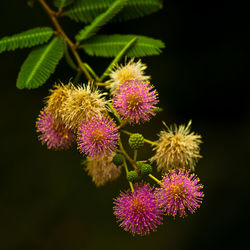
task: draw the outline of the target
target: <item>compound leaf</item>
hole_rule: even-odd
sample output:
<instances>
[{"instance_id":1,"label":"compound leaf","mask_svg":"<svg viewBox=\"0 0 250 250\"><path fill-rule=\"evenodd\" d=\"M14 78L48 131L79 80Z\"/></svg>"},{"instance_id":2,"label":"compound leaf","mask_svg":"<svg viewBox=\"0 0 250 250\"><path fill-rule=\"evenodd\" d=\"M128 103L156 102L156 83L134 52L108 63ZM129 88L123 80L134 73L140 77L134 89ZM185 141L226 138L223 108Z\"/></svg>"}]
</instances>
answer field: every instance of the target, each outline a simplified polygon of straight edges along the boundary
<instances>
[{"instance_id":1,"label":"compound leaf","mask_svg":"<svg viewBox=\"0 0 250 250\"><path fill-rule=\"evenodd\" d=\"M115 0L75 0L77 1L64 11L65 15L74 20L78 22L91 23L97 16L106 11ZM114 20L123 21L133 19L147 15L156 12L162 8L162 0L127 0L127 2L123 9L119 14L119 15L114 18Z\"/></svg>"},{"instance_id":2,"label":"compound leaf","mask_svg":"<svg viewBox=\"0 0 250 250\"><path fill-rule=\"evenodd\" d=\"M15 34L11 36L7 36L0 39L0 52L14 50L20 48L26 48L45 43L50 39L53 34L53 30L49 27L37 27L18 34Z\"/></svg>"},{"instance_id":3,"label":"compound leaf","mask_svg":"<svg viewBox=\"0 0 250 250\"><path fill-rule=\"evenodd\" d=\"M89 25L87 26L76 35L76 39L77 41L81 41L88 38L92 36L104 25L108 22L123 8L126 3L127 0L116 0L106 11L95 18L93 22Z\"/></svg>"},{"instance_id":4,"label":"compound leaf","mask_svg":"<svg viewBox=\"0 0 250 250\"><path fill-rule=\"evenodd\" d=\"M140 57L147 56L156 55L160 54L162 49L165 47L164 43L160 40L154 39L149 37L138 35L131 35L133 34L126 35L122 35L117 34L113 35L97 35L91 38L84 41L81 46L86 53L92 56L111 57L115 57L121 50L126 44L134 38L136 38L135 42L126 52L126 56L131 57Z\"/></svg>"},{"instance_id":5,"label":"compound leaf","mask_svg":"<svg viewBox=\"0 0 250 250\"><path fill-rule=\"evenodd\" d=\"M63 55L64 49L64 40L59 37L55 37L51 42L47 44L33 50L31 52L26 59L23 64L19 73L17 81L17 88L21 89L26 88L30 89L34 88L38 88L40 86L44 84L49 77L54 71L56 67Z\"/></svg>"}]
</instances>

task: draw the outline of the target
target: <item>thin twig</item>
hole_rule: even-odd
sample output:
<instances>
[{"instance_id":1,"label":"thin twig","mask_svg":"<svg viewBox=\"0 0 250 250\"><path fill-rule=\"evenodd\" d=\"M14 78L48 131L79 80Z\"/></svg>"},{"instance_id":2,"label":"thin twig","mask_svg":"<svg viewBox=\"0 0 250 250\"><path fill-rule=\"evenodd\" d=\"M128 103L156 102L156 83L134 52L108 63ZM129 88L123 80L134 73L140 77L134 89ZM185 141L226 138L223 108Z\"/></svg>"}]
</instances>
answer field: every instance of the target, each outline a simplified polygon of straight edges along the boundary
<instances>
[{"instance_id":1,"label":"thin twig","mask_svg":"<svg viewBox=\"0 0 250 250\"><path fill-rule=\"evenodd\" d=\"M160 180L159 180L151 174L148 175L148 176L155 181L161 186L162 186L162 184Z\"/></svg>"},{"instance_id":2,"label":"thin twig","mask_svg":"<svg viewBox=\"0 0 250 250\"><path fill-rule=\"evenodd\" d=\"M81 70L84 74L88 80L93 81L93 79L87 70L84 66L78 53L76 49L77 46L71 41L62 28L57 19L57 12L53 11L47 4L45 1L46 0L39 0L39 1L49 16L52 22L60 36L62 36L65 40L70 48L75 59L77 63L79 70Z\"/></svg>"},{"instance_id":3,"label":"thin twig","mask_svg":"<svg viewBox=\"0 0 250 250\"><path fill-rule=\"evenodd\" d=\"M128 174L129 170L128 172L128 167L125 159L124 161L124 165L123 163L126 173L127 176ZM134 192L134 190L132 182L129 181L129 184L132 192Z\"/></svg>"},{"instance_id":4,"label":"thin twig","mask_svg":"<svg viewBox=\"0 0 250 250\"><path fill-rule=\"evenodd\" d=\"M137 152L139 151L135 150L134 151L134 159L133 159L136 163L137 157Z\"/></svg>"},{"instance_id":5,"label":"thin twig","mask_svg":"<svg viewBox=\"0 0 250 250\"><path fill-rule=\"evenodd\" d=\"M119 146L121 151L131 164L136 170L135 162L134 161L128 154L124 148L120 139L119 137Z\"/></svg>"}]
</instances>

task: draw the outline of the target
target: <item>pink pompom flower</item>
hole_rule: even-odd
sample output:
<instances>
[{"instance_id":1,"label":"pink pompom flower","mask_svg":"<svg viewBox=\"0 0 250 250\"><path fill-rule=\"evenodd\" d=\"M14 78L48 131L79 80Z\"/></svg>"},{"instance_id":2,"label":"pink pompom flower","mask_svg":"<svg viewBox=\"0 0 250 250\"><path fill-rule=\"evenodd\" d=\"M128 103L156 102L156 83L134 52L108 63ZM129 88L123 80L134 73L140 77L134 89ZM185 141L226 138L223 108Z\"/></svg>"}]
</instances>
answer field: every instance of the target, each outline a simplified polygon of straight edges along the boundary
<instances>
[{"instance_id":1,"label":"pink pompom flower","mask_svg":"<svg viewBox=\"0 0 250 250\"><path fill-rule=\"evenodd\" d=\"M122 118L127 120L131 123L141 123L150 120L151 116L155 115L154 109L156 109L156 105L158 102L158 95L156 91L157 90L153 90L153 86L151 86L149 82L145 82L137 80L131 80L127 81L118 87L114 94L113 104L117 111L117 112Z\"/></svg>"},{"instance_id":2,"label":"pink pompom flower","mask_svg":"<svg viewBox=\"0 0 250 250\"><path fill-rule=\"evenodd\" d=\"M144 235L148 234L151 230L155 231L158 225L162 223L162 215L163 213L158 204L153 192L153 188L152 188L147 184L135 184L134 187L134 193L129 190L125 192L121 192L120 196L114 200L114 205L115 203L114 209L114 213L116 216L121 227L123 227L126 231L130 231L133 235L137 234L140 235Z\"/></svg>"},{"instance_id":3,"label":"pink pompom flower","mask_svg":"<svg viewBox=\"0 0 250 250\"><path fill-rule=\"evenodd\" d=\"M78 129L78 136L77 140L78 144L78 149L83 153L87 155L92 158L100 157L109 155L114 151L117 146L118 142L118 128L114 122L114 121L109 118L105 116L93 116L85 123L81 123Z\"/></svg>"},{"instance_id":4,"label":"pink pompom flower","mask_svg":"<svg viewBox=\"0 0 250 250\"><path fill-rule=\"evenodd\" d=\"M48 112L46 108L45 109L41 111L41 113L38 118L37 123L36 121L37 132L40 133L39 138L41 140L42 144L47 144L48 148L50 149L54 149L58 150L65 149L69 148L74 140L75 140L75 136L71 130L65 127L64 123L59 119L54 119L50 113Z\"/></svg>"},{"instance_id":5,"label":"pink pompom flower","mask_svg":"<svg viewBox=\"0 0 250 250\"><path fill-rule=\"evenodd\" d=\"M160 206L164 211L168 215L176 216L178 214L181 218L187 215L186 209L192 213L199 207L202 202L203 196L204 196L202 191L203 185L199 184L199 178L195 174L191 174L187 171L183 169L179 170L174 170L169 173L164 175L162 181L161 180L162 186L155 190L155 194Z\"/></svg>"}]
</instances>

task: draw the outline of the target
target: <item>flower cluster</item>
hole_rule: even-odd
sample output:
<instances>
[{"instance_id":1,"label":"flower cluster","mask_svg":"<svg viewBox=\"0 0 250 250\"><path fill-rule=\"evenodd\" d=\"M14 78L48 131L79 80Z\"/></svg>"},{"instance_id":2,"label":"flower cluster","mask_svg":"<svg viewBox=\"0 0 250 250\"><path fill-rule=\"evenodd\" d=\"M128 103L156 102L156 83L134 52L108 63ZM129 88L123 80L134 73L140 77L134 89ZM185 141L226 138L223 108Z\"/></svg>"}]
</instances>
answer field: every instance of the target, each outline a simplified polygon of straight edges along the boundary
<instances>
[{"instance_id":1,"label":"flower cluster","mask_svg":"<svg viewBox=\"0 0 250 250\"><path fill-rule=\"evenodd\" d=\"M118 221L123 228L127 231L129 231L133 234L145 235L151 230L155 231L155 230L162 220L162 214L171 215L175 217L178 214L181 218L187 215L186 210L188 210L192 213L199 207L202 200L203 194L201 190L203 186L197 182L200 180L194 175L185 170L175 170L170 173L163 176L161 183L161 187L154 190L147 185L143 184L139 185L136 184L133 193L129 190L121 193L119 197L114 200L114 213L117 217Z\"/></svg>"},{"instance_id":2,"label":"flower cluster","mask_svg":"<svg viewBox=\"0 0 250 250\"><path fill-rule=\"evenodd\" d=\"M121 174L122 167L125 170L130 189L123 192L114 200L114 213L120 226L134 235L146 235L155 230L163 221L164 216L184 217L193 212L200 207L203 197L202 186L197 175L191 172L201 157L200 152L201 136L191 131L191 122L186 125L173 125L160 132L158 140L154 141L147 139L140 133L133 133L127 130L126 125L137 125L148 121L161 110L157 106L159 101L158 94L153 85L149 82L150 76L145 75L146 65L133 59L125 65L115 66L109 75L110 79L101 83L89 83L85 85L75 85L71 83L65 85L61 83L54 86L46 100L46 105L39 116L36 124L39 135L39 139L51 149L68 149L75 141L79 151L84 159L84 168L95 184L100 187L117 179ZM143 148L146 143L150 144L155 153L147 159L138 161L138 154ZM129 136L127 140L132 156L123 145L124 136ZM158 179L152 174L155 169L163 174L162 179ZM148 177L154 180L157 187L147 184ZM103 92L98 88L98 84L106 87L109 93ZM129 167L134 169L129 171Z\"/></svg>"}]
</instances>

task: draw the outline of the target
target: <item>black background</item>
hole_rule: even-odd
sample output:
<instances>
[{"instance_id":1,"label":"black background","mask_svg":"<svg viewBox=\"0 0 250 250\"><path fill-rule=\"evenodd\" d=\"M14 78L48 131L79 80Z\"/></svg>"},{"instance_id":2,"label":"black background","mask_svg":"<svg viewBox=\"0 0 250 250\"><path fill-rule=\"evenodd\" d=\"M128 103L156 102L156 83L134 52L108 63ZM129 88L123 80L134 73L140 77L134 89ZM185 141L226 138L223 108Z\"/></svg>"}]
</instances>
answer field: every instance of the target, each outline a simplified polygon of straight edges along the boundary
<instances>
[{"instance_id":1,"label":"black background","mask_svg":"<svg viewBox=\"0 0 250 250\"><path fill-rule=\"evenodd\" d=\"M0 222L0 250L27 250L40 249L44 250L117 249L159 249L241 249L248 240L249 230L249 145L250 140L249 125L249 78L246 73L247 65L246 45L247 29L247 8L238 1L170 1L164 1L164 10L144 18L122 23L109 24L102 29L100 33L133 33L151 36L162 40L167 44L161 56L147 57L141 60L148 65L147 74L152 75L152 82L160 93L160 106L164 108L164 112L138 129L151 140L157 139L156 135L162 128L161 119L168 124L177 123L186 123L192 118L192 129L203 136L201 151L203 158L199 161L196 171L205 187L205 196L202 206L195 214L183 219L166 218L163 225L155 232L145 237L135 237L119 228L112 213L112 199L119 194L119 190L129 188L123 176L117 181L102 188L96 188L82 168L80 155L75 149L65 152L48 151L38 140L34 125L36 118L43 106L43 100L52 84L59 80L66 82L74 75L63 60L49 81L41 88L34 90L18 90L15 85L20 66L28 54L29 49L5 52L0 55L1 123ZM46 14L37 3L32 10L27 6L25 1L16 0L8 1L0 0L0 37L17 33L38 26L52 25ZM83 54L82 56L100 75L111 60L99 58L90 58ZM68 34L72 35L83 26L67 20L60 21ZM147 146L140 156L145 156L151 152Z\"/></svg>"}]
</instances>

